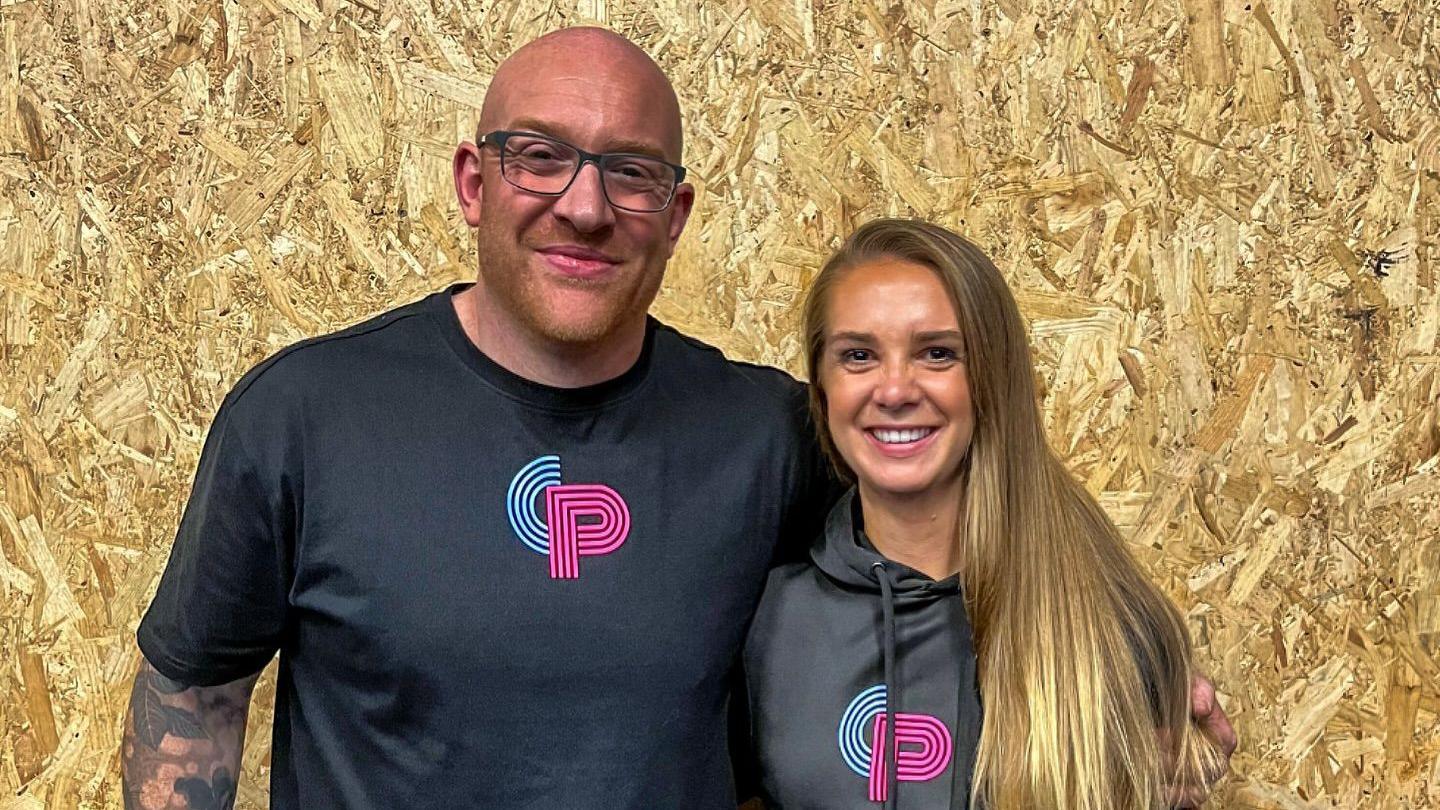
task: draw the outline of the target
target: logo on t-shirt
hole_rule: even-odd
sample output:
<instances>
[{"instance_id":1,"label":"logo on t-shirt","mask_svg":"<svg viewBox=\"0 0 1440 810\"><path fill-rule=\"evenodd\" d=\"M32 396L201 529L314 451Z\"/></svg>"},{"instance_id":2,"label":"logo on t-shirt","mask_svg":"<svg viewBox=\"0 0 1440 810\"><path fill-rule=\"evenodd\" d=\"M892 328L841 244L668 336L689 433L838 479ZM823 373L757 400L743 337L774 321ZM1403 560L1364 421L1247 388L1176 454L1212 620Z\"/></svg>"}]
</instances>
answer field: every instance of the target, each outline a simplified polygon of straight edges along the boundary
<instances>
[{"instance_id":1,"label":"logo on t-shirt","mask_svg":"<svg viewBox=\"0 0 1440 810\"><path fill-rule=\"evenodd\" d=\"M579 557L604 555L616 550L626 541L630 526L630 514L625 501L615 490L603 484L562 484L560 460L557 455L546 455L535 459L519 471L510 484L506 499L507 512L512 529L525 546L536 553L549 557L550 576L555 579L577 579ZM543 496L545 516L542 522L537 506Z\"/></svg>"},{"instance_id":2,"label":"logo on t-shirt","mask_svg":"<svg viewBox=\"0 0 1440 810\"><path fill-rule=\"evenodd\" d=\"M886 687L881 683L861 691L851 702L843 714L838 731L838 745L845 764L857 774L868 779L870 801L879 803L887 800L889 793L885 751L887 724L892 716L894 723L894 752L897 781L921 782L933 779L945 771L952 759L953 741L950 731L940 719L927 714L888 713Z\"/></svg>"}]
</instances>

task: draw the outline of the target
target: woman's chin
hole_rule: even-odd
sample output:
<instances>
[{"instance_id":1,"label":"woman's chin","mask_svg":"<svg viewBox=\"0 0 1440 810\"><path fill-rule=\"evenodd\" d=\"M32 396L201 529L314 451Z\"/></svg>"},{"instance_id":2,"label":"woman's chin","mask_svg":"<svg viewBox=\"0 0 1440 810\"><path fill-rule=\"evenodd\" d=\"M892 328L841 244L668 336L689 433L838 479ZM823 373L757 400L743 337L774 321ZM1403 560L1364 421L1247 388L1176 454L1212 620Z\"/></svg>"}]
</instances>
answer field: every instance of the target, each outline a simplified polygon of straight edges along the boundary
<instances>
[{"instance_id":1,"label":"woman's chin","mask_svg":"<svg viewBox=\"0 0 1440 810\"><path fill-rule=\"evenodd\" d=\"M868 493L875 497L896 498L915 498L938 493L941 488L940 482L933 476L918 477L913 475L881 476L867 477L862 475L858 478L862 495Z\"/></svg>"}]
</instances>

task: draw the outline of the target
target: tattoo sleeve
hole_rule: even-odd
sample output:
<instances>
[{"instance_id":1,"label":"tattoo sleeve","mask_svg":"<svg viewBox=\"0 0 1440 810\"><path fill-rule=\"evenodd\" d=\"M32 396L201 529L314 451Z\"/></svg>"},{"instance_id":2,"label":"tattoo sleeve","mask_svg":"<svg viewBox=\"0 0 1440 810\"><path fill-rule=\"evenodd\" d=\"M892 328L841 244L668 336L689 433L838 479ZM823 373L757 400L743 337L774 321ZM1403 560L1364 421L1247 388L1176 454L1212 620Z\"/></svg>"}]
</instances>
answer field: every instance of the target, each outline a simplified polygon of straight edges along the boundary
<instances>
[{"instance_id":1,"label":"tattoo sleeve","mask_svg":"<svg viewBox=\"0 0 1440 810\"><path fill-rule=\"evenodd\" d=\"M258 675L212 687L195 687L177 683L160 674L144 658L134 681L122 742L122 786L125 810L156 810L173 806L175 796L183 798L187 807L197 810L232 810L250 699Z\"/></svg>"}]
</instances>

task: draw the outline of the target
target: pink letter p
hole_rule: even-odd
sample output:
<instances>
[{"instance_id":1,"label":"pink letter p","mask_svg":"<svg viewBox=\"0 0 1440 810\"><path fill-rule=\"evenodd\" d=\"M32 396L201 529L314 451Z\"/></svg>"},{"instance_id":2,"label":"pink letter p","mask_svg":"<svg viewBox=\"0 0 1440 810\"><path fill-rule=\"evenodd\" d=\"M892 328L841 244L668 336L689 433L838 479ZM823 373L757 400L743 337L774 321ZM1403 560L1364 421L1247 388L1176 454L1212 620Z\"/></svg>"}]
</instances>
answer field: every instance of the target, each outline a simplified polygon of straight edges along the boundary
<instances>
[{"instance_id":1,"label":"pink letter p","mask_svg":"<svg viewBox=\"0 0 1440 810\"><path fill-rule=\"evenodd\" d=\"M949 730L939 719L928 715L895 713L895 757L897 781L927 781L936 777L948 767L953 751L953 743ZM887 713L882 712L875 716L872 738L872 755L869 779L869 799L873 802L887 801L889 789L887 778L885 742Z\"/></svg>"},{"instance_id":2,"label":"pink letter p","mask_svg":"<svg viewBox=\"0 0 1440 810\"><path fill-rule=\"evenodd\" d=\"M614 489L602 484L562 484L547 487L545 491L549 535L550 576L555 579L578 579L578 557L606 555L625 543L630 526L630 518L625 501ZM579 522L581 517L591 518L584 523Z\"/></svg>"}]
</instances>

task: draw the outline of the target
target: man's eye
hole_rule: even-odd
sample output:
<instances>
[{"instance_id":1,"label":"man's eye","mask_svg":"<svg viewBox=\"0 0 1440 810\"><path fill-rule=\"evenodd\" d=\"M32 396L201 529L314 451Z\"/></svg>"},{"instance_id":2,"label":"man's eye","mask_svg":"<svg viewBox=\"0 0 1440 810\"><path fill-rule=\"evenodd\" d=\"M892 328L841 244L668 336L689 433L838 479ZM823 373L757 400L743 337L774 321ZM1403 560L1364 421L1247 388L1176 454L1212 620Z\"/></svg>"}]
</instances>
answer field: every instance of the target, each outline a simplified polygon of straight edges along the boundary
<instances>
[{"instance_id":1,"label":"man's eye","mask_svg":"<svg viewBox=\"0 0 1440 810\"><path fill-rule=\"evenodd\" d=\"M551 147L540 145L525 148L519 152L519 156L528 160L547 161L556 160L560 158Z\"/></svg>"},{"instance_id":2,"label":"man's eye","mask_svg":"<svg viewBox=\"0 0 1440 810\"><path fill-rule=\"evenodd\" d=\"M647 180L652 179L652 173L647 168L635 163L622 163L610 167L611 172L629 179L640 179Z\"/></svg>"},{"instance_id":3,"label":"man's eye","mask_svg":"<svg viewBox=\"0 0 1440 810\"><path fill-rule=\"evenodd\" d=\"M669 185L672 176L667 167L647 161L634 159L609 162L606 166L607 179L612 179L623 184L625 188L638 190Z\"/></svg>"}]
</instances>

